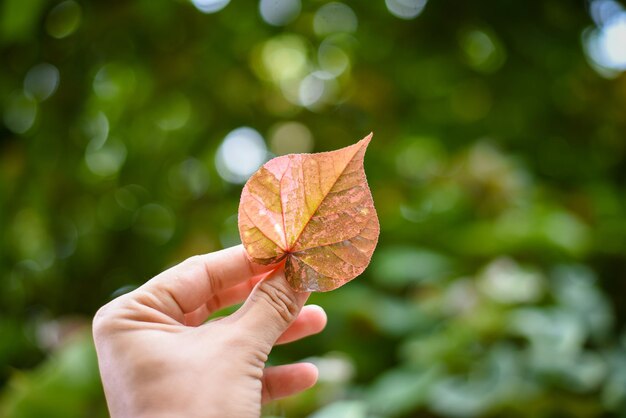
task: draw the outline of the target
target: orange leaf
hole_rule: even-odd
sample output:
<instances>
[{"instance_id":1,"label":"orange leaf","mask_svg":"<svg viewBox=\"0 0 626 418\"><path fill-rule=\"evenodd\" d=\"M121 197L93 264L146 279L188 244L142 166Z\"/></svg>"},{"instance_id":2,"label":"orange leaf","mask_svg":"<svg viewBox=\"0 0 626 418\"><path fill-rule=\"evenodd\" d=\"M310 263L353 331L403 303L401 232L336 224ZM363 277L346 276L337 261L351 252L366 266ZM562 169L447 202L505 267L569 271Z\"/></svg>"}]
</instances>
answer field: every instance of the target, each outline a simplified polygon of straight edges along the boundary
<instances>
[{"instance_id":1,"label":"orange leaf","mask_svg":"<svg viewBox=\"0 0 626 418\"><path fill-rule=\"evenodd\" d=\"M380 228L372 197L367 183L363 166L364 154L373 134L371 134L357 143L335 151L313 154L291 154L272 159L251 176L243 189L239 207L239 230L242 241L250 258L259 264L273 264L284 260L286 278L295 291L329 291L341 286L362 273L369 263L378 239Z\"/></svg>"}]
</instances>

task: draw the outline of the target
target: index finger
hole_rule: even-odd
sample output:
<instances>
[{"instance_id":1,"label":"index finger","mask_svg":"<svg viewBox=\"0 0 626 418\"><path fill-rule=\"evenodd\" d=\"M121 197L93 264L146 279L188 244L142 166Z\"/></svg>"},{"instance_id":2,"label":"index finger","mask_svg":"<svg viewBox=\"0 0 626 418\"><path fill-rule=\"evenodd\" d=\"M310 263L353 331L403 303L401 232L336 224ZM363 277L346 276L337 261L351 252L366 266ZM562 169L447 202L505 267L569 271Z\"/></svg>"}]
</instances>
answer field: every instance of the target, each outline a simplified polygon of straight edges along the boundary
<instances>
[{"instance_id":1,"label":"index finger","mask_svg":"<svg viewBox=\"0 0 626 418\"><path fill-rule=\"evenodd\" d=\"M214 294L251 278L268 272L274 269L275 265L262 265L252 262L247 256L243 246L239 245L211 253L194 256L163 272L150 280L140 288L156 297L160 303L157 309L184 324L184 314L193 312L208 301Z\"/></svg>"}]
</instances>

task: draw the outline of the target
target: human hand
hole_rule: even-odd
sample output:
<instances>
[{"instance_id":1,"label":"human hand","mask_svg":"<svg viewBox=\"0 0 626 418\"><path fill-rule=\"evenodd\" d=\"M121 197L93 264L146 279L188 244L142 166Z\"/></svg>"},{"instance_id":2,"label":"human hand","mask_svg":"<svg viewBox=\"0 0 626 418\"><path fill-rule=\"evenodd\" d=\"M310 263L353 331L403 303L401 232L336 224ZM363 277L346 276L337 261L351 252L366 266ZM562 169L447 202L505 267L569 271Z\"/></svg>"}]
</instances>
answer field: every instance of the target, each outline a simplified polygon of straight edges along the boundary
<instances>
[{"instance_id":1,"label":"human hand","mask_svg":"<svg viewBox=\"0 0 626 418\"><path fill-rule=\"evenodd\" d=\"M93 330L100 370L111 417L198 417L243 418L260 416L262 403L297 393L311 387L317 381L317 370L313 364L301 363L266 368L265 363L273 345L290 342L320 332L326 324L326 315L319 306L303 306L309 293L295 293L289 287L281 270L271 274L272 267L257 265L249 261L241 245L220 251L193 257L158 275L139 288L112 301L99 310L94 319ZM211 313L244 300L243 306L232 315L204 323Z\"/></svg>"}]
</instances>

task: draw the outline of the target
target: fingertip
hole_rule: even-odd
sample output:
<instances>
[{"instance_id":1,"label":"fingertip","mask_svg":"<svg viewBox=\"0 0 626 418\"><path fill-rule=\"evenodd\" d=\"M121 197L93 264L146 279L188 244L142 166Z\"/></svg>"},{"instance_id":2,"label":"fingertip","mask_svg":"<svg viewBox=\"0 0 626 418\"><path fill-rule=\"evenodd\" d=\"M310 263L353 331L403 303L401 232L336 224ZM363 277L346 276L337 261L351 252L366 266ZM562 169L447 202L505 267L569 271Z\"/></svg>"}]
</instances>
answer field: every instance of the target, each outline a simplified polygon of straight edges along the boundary
<instances>
[{"instance_id":1,"label":"fingertip","mask_svg":"<svg viewBox=\"0 0 626 418\"><path fill-rule=\"evenodd\" d=\"M318 367L314 363L308 362L304 362L303 364L310 370L315 379L316 382L319 376L319 371Z\"/></svg>"},{"instance_id":2,"label":"fingertip","mask_svg":"<svg viewBox=\"0 0 626 418\"><path fill-rule=\"evenodd\" d=\"M321 332L326 326L328 321L327 315L325 311L320 305L311 304L306 306L302 309L307 313L305 314L309 322L311 330L315 333Z\"/></svg>"},{"instance_id":3,"label":"fingertip","mask_svg":"<svg viewBox=\"0 0 626 418\"><path fill-rule=\"evenodd\" d=\"M313 386L317 383L319 376L319 371L318 367L314 364L309 362L304 362L300 364L302 371L303 376L306 376L307 383L308 385L305 389L309 388Z\"/></svg>"},{"instance_id":4,"label":"fingertip","mask_svg":"<svg viewBox=\"0 0 626 418\"><path fill-rule=\"evenodd\" d=\"M324 324L326 323L328 318L326 313L324 309L320 306L315 304L311 304L304 306L305 310L309 311L317 316L321 319L323 319Z\"/></svg>"},{"instance_id":5,"label":"fingertip","mask_svg":"<svg viewBox=\"0 0 626 418\"><path fill-rule=\"evenodd\" d=\"M317 382L319 374L317 367L313 364L308 362L303 362L265 368L263 375L263 386L262 399L264 403L296 394L313 387Z\"/></svg>"}]
</instances>

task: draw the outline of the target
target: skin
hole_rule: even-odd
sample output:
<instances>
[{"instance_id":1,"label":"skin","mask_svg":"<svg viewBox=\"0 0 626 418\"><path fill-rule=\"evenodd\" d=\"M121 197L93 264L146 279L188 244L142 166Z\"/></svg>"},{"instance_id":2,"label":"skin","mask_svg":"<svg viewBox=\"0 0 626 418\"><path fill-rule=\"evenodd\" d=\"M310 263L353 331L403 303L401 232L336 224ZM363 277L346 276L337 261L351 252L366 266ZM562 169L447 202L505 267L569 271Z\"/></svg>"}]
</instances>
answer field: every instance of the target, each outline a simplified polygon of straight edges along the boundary
<instances>
[{"instance_id":1,"label":"skin","mask_svg":"<svg viewBox=\"0 0 626 418\"><path fill-rule=\"evenodd\" d=\"M100 309L94 318L93 331L101 375L109 409L113 418L134 417L162 418L167 417L260 417L262 403L301 392L314 385L318 374L314 364L300 363L271 367L264 366L273 345L291 342L322 331L326 323L326 314L316 305L303 306L309 294L294 292L288 285L281 269L272 272L273 267L257 265L249 261L241 245L221 251L193 257L158 275L136 290L117 298ZM244 301L243 306L232 315L204 323L212 312Z\"/></svg>"}]
</instances>

